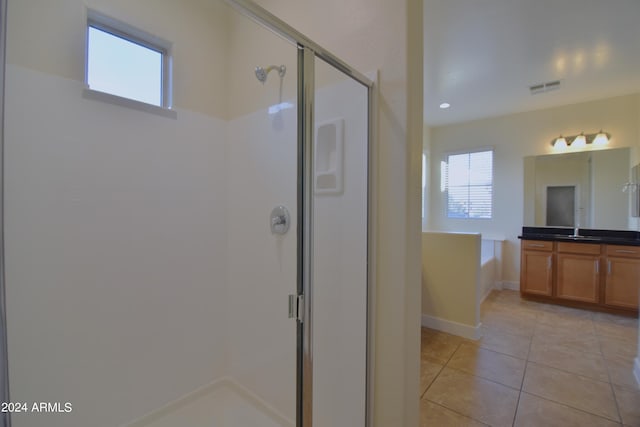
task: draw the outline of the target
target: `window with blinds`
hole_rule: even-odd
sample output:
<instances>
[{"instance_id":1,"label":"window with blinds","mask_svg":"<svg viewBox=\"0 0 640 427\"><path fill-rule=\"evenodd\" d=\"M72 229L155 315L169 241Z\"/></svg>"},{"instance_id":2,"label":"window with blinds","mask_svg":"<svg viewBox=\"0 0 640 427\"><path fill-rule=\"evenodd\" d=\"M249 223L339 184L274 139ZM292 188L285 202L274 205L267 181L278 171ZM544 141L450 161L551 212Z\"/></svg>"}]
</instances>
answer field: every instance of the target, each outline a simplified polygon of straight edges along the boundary
<instances>
[{"instance_id":1,"label":"window with blinds","mask_svg":"<svg viewBox=\"0 0 640 427\"><path fill-rule=\"evenodd\" d=\"M447 217L452 218L485 219L492 219L493 160L493 150L482 151L454 154L450 154L442 164L441 179L441 189L446 192Z\"/></svg>"}]
</instances>

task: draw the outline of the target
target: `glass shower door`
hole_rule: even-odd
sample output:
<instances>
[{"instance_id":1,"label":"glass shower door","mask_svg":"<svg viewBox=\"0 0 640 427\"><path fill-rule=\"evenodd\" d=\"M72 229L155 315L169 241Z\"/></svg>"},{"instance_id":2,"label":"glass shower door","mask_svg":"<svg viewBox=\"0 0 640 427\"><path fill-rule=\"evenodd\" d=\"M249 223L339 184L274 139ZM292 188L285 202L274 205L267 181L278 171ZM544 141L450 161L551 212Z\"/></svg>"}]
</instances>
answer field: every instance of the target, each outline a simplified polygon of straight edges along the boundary
<instances>
[{"instance_id":1,"label":"glass shower door","mask_svg":"<svg viewBox=\"0 0 640 427\"><path fill-rule=\"evenodd\" d=\"M350 426L365 426L367 385L368 227L368 88L321 59L315 58L315 92L313 132L312 203L313 243L312 247L313 373L313 427Z\"/></svg>"},{"instance_id":2,"label":"glass shower door","mask_svg":"<svg viewBox=\"0 0 640 427\"><path fill-rule=\"evenodd\" d=\"M266 425L295 426L297 407L297 321L288 317L288 296L297 294L298 208L297 182L298 102L297 46L240 13L234 12L231 22L229 52L229 117L227 156L228 184L227 228L228 256L228 346L229 374L239 386L272 420L247 420L236 425Z\"/></svg>"}]
</instances>

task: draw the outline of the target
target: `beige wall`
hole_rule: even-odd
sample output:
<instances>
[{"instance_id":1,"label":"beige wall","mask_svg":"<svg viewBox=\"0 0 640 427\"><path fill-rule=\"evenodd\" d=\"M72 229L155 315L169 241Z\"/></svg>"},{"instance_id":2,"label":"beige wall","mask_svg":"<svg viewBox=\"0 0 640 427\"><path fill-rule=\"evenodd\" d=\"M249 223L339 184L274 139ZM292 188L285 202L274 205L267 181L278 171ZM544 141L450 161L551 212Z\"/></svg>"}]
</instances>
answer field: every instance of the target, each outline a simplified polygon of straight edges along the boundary
<instances>
[{"instance_id":1,"label":"beige wall","mask_svg":"<svg viewBox=\"0 0 640 427\"><path fill-rule=\"evenodd\" d=\"M9 31L7 42L7 62L53 75L84 82L85 65L84 67L86 9L91 8L173 43L173 100L174 106L222 118L227 118L227 61L228 13L226 5L219 1L192 0L179 2L168 0L143 0L139 1L115 0L37 0L23 1L8 1Z\"/></svg>"},{"instance_id":2,"label":"beige wall","mask_svg":"<svg viewBox=\"0 0 640 427\"><path fill-rule=\"evenodd\" d=\"M480 232L484 235L499 235L505 238L502 278L506 281L519 282L519 242L517 238L523 224L523 157L533 155L548 154L552 153L551 140L561 134L571 135L596 132L601 128L613 135L609 147L637 147L639 143L638 136L638 122L640 95L634 94L566 106L510 115L433 128L431 142L431 155L430 230ZM494 215L492 220L455 220L445 218L442 194L439 190L439 163L446 152L494 146Z\"/></svg>"},{"instance_id":3,"label":"beige wall","mask_svg":"<svg viewBox=\"0 0 640 427\"><path fill-rule=\"evenodd\" d=\"M479 323L479 307L478 294L480 290L480 282L481 237L479 233L454 233L422 232L422 306L423 322L428 326L465 336L469 338L478 338L475 333Z\"/></svg>"},{"instance_id":4,"label":"beige wall","mask_svg":"<svg viewBox=\"0 0 640 427\"><path fill-rule=\"evenodd\" d=\"M420 287L420 169L422 146L422 2L413 0L368 2L364 0L289 1L285 0L262 0L258 3L361 71L379 70L380 81L377 113L378 151L377 192L376 311L374 425L379 426L418 426Z\"/></svg>"}]
</instances>

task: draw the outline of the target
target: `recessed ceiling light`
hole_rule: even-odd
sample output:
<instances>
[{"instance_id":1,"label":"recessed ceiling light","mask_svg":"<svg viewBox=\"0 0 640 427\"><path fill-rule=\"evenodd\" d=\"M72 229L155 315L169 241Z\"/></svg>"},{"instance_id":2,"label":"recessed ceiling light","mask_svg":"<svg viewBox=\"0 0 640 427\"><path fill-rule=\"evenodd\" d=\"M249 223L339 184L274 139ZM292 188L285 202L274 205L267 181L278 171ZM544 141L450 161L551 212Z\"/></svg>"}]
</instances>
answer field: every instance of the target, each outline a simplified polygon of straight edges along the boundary
<instances>
[{"instance_id":1,"label":"recessed ceiling light","mask_svg":"<svg viewBox=\"0 0 640 427\"><path fill-rule=\"evenodd\" d=\"M446 102L444 102L439 105L440 110L441 109L448 109L450 106L450 104Z\"/></svg>"}]
</instances>

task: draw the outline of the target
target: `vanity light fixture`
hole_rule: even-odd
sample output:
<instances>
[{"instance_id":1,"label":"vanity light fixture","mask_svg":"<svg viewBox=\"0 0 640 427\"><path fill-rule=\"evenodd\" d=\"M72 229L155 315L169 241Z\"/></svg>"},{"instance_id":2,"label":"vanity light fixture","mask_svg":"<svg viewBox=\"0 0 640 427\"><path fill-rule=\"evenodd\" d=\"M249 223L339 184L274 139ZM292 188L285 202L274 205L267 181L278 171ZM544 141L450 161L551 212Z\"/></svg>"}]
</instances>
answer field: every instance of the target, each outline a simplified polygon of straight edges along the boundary
<instances>
[{"instance_id":1,"label":"vanity light fixture","mask_svg":"<svg viewBox=\"0 0 640 427\"><path fill-rule=\"evenodd\" d=\"M586 146L586 139L583 132L580 135L576 136L576 138L572 141L571 146L577 148L581 148Z\"/></svg>"},{"instance_id":2,"label":"vanity light fixture","mask_svg":"<svg viewBox=\"0 0 640 427\"><path fill-rule=\"evenodd\" d=\"M601 146L604 145L608 144L610 136L602 131L603 130L600 130L593 140L593 145Z\"/></svg>"},{"instance_id":3,"label":"vanity light fixture","mask_svg":"<svg viewBox=\"0 0 640 427\"><path fill-rule=\"evenodd\" d=\"M566 140L561 134L553 143L552 141L552 145L554 149L563 149L567 148L568 145Z\"/></svg>"},{"instance_id":4,"label":"vanity light fixture","mask_svg":"<svg viewBox=\"0 0 640 427\"><path fill-rule=\"evenodd\" d=\"M608 144L611 135L601 130L598 133L588 134L581 133L577 135L566 137L560 136L551 142L552 147L557 150L569 148L583 148L588 146L586 145L601 146Z\"/></svg>"}]
</instances>

